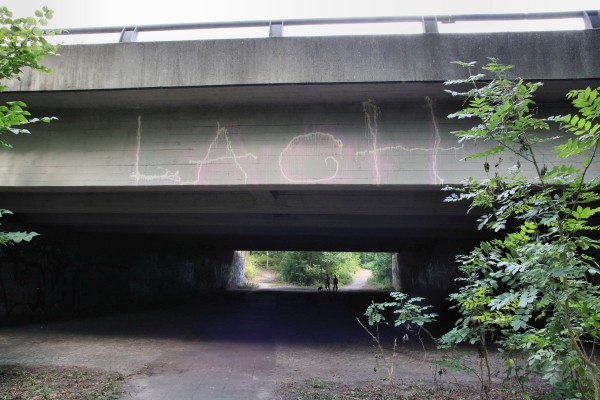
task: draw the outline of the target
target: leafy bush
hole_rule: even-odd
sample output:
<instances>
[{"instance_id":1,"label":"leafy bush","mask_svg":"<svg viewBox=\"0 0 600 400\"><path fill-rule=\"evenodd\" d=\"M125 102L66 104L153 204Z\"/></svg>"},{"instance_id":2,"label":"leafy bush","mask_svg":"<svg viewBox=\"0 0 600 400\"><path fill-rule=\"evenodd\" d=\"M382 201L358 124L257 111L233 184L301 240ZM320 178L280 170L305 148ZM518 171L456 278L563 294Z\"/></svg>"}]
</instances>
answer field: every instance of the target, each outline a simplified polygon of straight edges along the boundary
<instances>
[{"instance_id":1,"label":"leafy bush","mask_svg":"<svg viewBox=\"0 0 600 400\"><path fill-rule=\"evenodd\" d=\"M587 176L597 152L600 136L600 88L570 91L567 95L576 110L574 114L538 119L533 95L542 84L507 78L511 67L492 59L483 69L492 73L493 80L480 84L485 75L471 73L474 63L457 63L469 69L469 78L446 83L472 86L467 92L449 91L452 95L465 98L466 108L448 116L452 118L474 118L478 120L472 128L453 132L461 142L488 142L492 144L468 156L468 160L483 158L482 166L488 178L480 181L470 177L461 187L447 187L447 202L469 201L471 209L483 210L478 229L490 229L497 233L496 238L483 242L468 254L457 257L462 276L458 278L460 289L450 296L460 314L453 329L440 339L443 348L465 343L477 344L481 355L480 375L482 395L486 399L490 397L491 374L488 358L488 344L492 336L505 354L507 374L521 384L534 373L553 386L552 398L600 400L600 368L594 351L600 344L600 268L595 257L600 249L600 243L597 239L600 228L591 219L600 211L599 176ZM546 133L554 122L569 138L552 148L559 159L550 170L544 162L546 143L560 138ZM501 172L502 154L507 153L516 163L505 173ZM527 359L526 365L518 365L516 353L522 353ZM578 156L571 164L560 165L560 159ZM380 306L400 309L403 305L390 302Z\"/></svg>"},{"instance_id":2,"label":"leafy bush","mask_svg":"<svg viewBox=\"0 0 600 400\"><path fill-rule=\"evenodd\" d=\"M57 55L58 46L50 44L46 39L41 27L47 24L49 19L53 18L53 12L46 7L35 11L35 17L19 18L14 18L12 13L6 6L0 6L0 66L0 92L4 91L6 82L12 79L18 79L23 69L28 68L45 72L52 72L40 63L45 56ZM32 118L25 103L21 101L12 101L0 106L0 149L11 149L12 145L1 135L9 133L14 135L31 133L23 126L37 122L49 122L57 118L52 117ZM29 241L38 234L31 232L0 232L0 244L14 244L23 241ZM0 209L0 216L12 213L9 210ZM53 35L55 32L47 32L46 35Z\"/></svg>"},{"instance_id":3,"label":"leafy bush","mask_svg":"<svg viewBox=\"0 0 600 400\"><path fill-rule=\"evenodd\" d=\"M369 280L369 285L382 289L393 289L392 280L392 262L391 253L362 253L361 255L363 263L362 267L373 271L373 274Z\"/></svg>"},{"instance_id":4,"label":"leafy bush","mask_svg":"<svg viewBox=\"0 0 600 400\"><path fill-rule=\"evenodd\" d=\"M329 252L306 252L293 251L284 253L279 268L283 280L295 284L307 286L315 286L322 285L326 274L328 274L332 280L334 275L338 276L339 284L347 284L351 282L353 275L359 268L359 255L355 253Z\"/></svg>"},{"instance_id":5,"label":"leafy bush","mask_svg":"<svg viewBox=\"0 0 600 400\"><path fill-rule=\"evenodd\" d=\"M244 271L244 276L246 281L251 281L257 276L258 272L255 261L251 256L247 256L245 260Z\"/></svg>"},{"instance_id":6,"label":"leafy bush","mask_svg":"<svg viewBox=\"0 0 600 400\"><path fill-rule=\"evenodd\" d=\"M252 262L256 268L270 269L274 270L278 270L282 259L285 253L284 251L250 251L249 254L249 258Z\"/></svg>"},{"instance_id":7,"label":"leafy bush","mask_svg":"<svg viewBox=\"0 0 600 400\"><path fill-rule=\"evenodd\" d=\"M600 250L600 242L589 235L600 228L590 223L591 217L600 211L598 190L599 176L588 178L588 172L595 157L600 135L600 97L598 89L573 90L566 95L577 110L575 114L544 119L538 119L533 96L542 83L527 83L520 79L508 79L508 71L512 68L492 59L483 69L493 73L493 80L486 84L478 84L484 76L471 74L467 79L449 83L468 84L474 88L465 92L451 92L454 96L466 97L468 106L449 117L454 118L475 118L479 121L471 129L454 132L460 141L492 142L492 146L480 152L469 155L468 159L484 158L483 170L491 175L488 159L497 154L508 153L517 160L507 174L502 174L499 168L502 158L498 156L492 176L480 181L471 178L461 187L445 188L452 192L445 201L469 201L470 207L485 210L479 221L479 229L490 229L499 233L497 238L482 243L468 254L458 257L462 273L460 290L451 296L461 315L454 328L442 338L442 344L453 345L464 342L480 343L487 352L486 340L492 332L508 357L518 350L527 356L526 373L535 373L551 384L560 398L592 398L600 400L600 369L594 354L595 347L600 344L600 269L591 251ZM569 138L553 148L559 160L579 156L572 164L555 165L549 170L544 161L543 144L559 138L544 133L550 128L550 123L556 123ZM474 63L459 63L470 70Z\"/></svg>"}]
</instances>

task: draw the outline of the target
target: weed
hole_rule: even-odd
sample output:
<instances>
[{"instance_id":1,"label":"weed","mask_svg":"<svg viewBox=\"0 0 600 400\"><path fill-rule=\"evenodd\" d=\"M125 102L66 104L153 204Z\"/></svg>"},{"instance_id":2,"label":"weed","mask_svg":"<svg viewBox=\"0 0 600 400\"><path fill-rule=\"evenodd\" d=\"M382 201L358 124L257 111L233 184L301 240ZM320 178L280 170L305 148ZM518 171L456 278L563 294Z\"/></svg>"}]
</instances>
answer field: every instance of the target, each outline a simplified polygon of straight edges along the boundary
<instances>
[{"instance_id":1,"label":"weed","mask_svg":"<svg viewBox=\"0 0 600 400\"><path fill-rule=\"evenodd\" d=\"M30 399L41 400L59 399L64 400L90 399L97 400L111 400L119 397L122 392L121 387L124 378L122 374L76 368L49 367L45 368L29 368L13 366L2 366L0 370L0 393L3 393L2 400Z\"/></svg>"},{"instance_id":2,"label":"weed","mask_svg":"<svg viewBox=\"0 0 600 400\"><path fill-rule=\"evenodd\" d=\"M311 387L315 388L316 389L320 389L324 387L324 384L322 380L320 379L312 379L310 382Z\"/></svg>"}]
</instances>

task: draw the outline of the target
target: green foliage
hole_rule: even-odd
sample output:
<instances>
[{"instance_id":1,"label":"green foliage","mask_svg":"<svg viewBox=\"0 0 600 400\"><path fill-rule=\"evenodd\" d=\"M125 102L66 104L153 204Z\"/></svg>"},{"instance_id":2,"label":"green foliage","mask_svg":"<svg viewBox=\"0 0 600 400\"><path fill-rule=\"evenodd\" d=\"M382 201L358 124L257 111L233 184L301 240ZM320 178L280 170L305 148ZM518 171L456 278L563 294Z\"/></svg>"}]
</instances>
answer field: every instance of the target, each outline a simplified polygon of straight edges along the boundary
<instances>
[{"instance_id":1,"label":"green foliage","mask_svg":"<svg viewBox=\"0 0 600 400\"><path fill-rule=\"evenodd\" d=\"M248 256L247 256L245 261L244 270L244 277L247 282L252 280L257 276L258 272L257 267L255 261L252 257Z\"/></svg>"},{"instance_id":2,"label":"green foliage","mask_svg":"<svg viewBox=\"0 0 600 400\"><path fill-rule=\"evenodd\" d=\"M347 284L351 282L354 274L360 267L360 257L359 253L336 252L313 252L291 251L251 251L246 261L246 264L256 268L271 269L279 272L283 281L294 284L305 286L323 285L324 276L328 273L332 279L333 275L337 275L339 284Z\"/></svg>"},{"instance_id":3,"label":"green foliage","mask_svg":"<svg viewBox=\"0 0 600 400\"><path fill-rule=\"evenodd\" d=\"M361 266L366 269L372 270L373 274L369 280L369 285L383 289L390 289L393 287L392 282L392 262L390 253L361 253Z\"/></svg>"},{"instance_id":4,"label":"green foliage","mask_svg":"<svg viewBox=\"0 0 600 400\"><path fill-rule=\"evenodd\" d=\"M37 233L33 232L0 232L0 245L5 245L13 243L17 244L23 241L29 242L32 238L38 235ZM4 216L2 215L13 214L8 210L0 209L0 217Z\"/></svg>"},{"instance_id":5,"label":"green foliage","mask_svg":"<svg viewBox=\"0 0 600 400\"><path fill-rule=\"evenodd\" d=\"M57 55L58 46L50 44L45 38L41 26L47 25L48 19L52 18L52 11L45 7L35 12L35 17L19 18L14 18L11 12L4 6L0 6L0 80L20 79L19 76L25 67L50 73L49 69L40 64L41 59L48 55ZM30 132L22 126L36 122L50 122L55 117L32 118L30 113L26 109L26 104L21 101L12 101L4 105L0 105L0 148L8 149L12 148L11 144L4 140L1 135L7 133L16 134ZM0 232L0 244L4 245L26 241L30 241L37 233L29 232ZM7 210L0 210L0 217L5 214L12 214ZM0 83L0 92L4 91L6 87ZM50 31L47 35L53 35Z\"/></svg>"},{"instance_id":6,"label":"green foliage","mask_svg":"<svg viewBox=\"0 0 600 400\"><path fill-rule=\"evenodd\" d=\"M291 251L284 253L278 268L284 281L300 285L309 286L313 286L322 284L326 274L329 274L331 278L336 274L340 284L347 284L351 282L353 274L359 269L359 253L327 252L311 252Z\"/></svg>"},{"instance_id":7,"label":"green foliage","mask_svg":"<svg viewBox=\"0 0 600 400\"><path fill-rule=\"evenodd\" d=\"M526 355L528 364L519 371L525 374L537 374L554 386L554 394L562 398L592 398L600 400L600 372L593 349L600 344L600 270L592 251L600 250L597 235L591 236L599 228L590 220L599 210L598 177L588 177L587 173L596 153L599 138L600 98L598 89L574 90L567 95L576 109L575 113L544 120L537 118L533 97L540 84L506 77L511 67L492 60L483 68L493 74L492 82L479 84L484 75L472 75L465 80L449 82L473 85L473 90L450 93L467 98L467 106L449 118L474 118L479 121L473 128L454 132L460 142L475 141L492 142L490 149L469 155L468 159L485 158L484 171L489 172L488 158L501 152L517 158L517 164L504 176L496 166L494 176L481 181L471 178L461 187L445 189L452 191L445 201L469 201L471 207L485 211L479 222L479 229L491 229L499 233L497 238L482 243L468 254L457 257L462 273L460 290L451 296L461 316L453 329L442 338L441 343L446 346L467 342L480 344L487 351L486 340L492 333L503 350L509 355L519 351ZM575 156L583 160L583 169L570 164L556 165L549 171L540 160L540 144L557 139L546 134L550 123L557 123L568 138L553 148L560 160ZM521 167L522 161L536 177L533 183ZM516 371L515 364L509 363L506 372ZM463 64L470 69L474 64Z\"/></svg>"},{"instance_id":8,"label":"green foliage","mask_svg":"<svg viewBox=\"0 0 600 400\"><path fill-rule=\"evenodd\" d=\"M41 27L47 24L48 20L52 18L53 12L46 7L35 12L35 17L13 18L13 14L3 5L0 9L0 80L20 79L19 75L27 68L47 72L52 72L40 63L44 57L57 55L58 46L50 44L46 39ZM0 135L8 132L13 134L28 133L30 132L22 126L36 122L50 122L55 117L32 118L30 113L26 109L26 104L21 101L12 101L0 107ZM12 148L9 142L0 137L0 148ZM6 86L0 84L0 91L4 91ZM55 32L47 32L46 35L53 35Z\"/></svg>"},{"instance_id":9,"label":"green foliage","mask_svg":"<svg viewBox=\"0 0 600 400\"><path fill-rule=\"evenodd\" d=\"M284 253L279 270L284 281L305 286L312 286L322 282L326 272L321 266L322 256L321 258L322 253L316 252L307 252L293 251Z\"/></svg>"},{"instance_id":10,"label":"green foliage","mask_svg":"<svg viewBox=\"0 0 600 400\"><path fill-rule=\"evenodd\" d=\"M379 323L387 323L385 318L381 312L387 309L391 309L394 314L396 314L396 318L394 322L394 326L401 326L409 327L410 324L414 324L419 327L423 327L427 323L434 321L438 314L427 312L432 306L424 306L418 303L424 302L424 298L418 297L410 297L406 294L399 292L391 292L390 295L393 299L393 301L381 303L372 303L367 309L365 313L369 325L373 326Z\"/></svg>"},{"instance_id":11,"label":"green foliage","mask_svg":"<svg viewBox=\"0 0 600 400\"><path fill-rule=\"evenodd\" d=\"M388 382L392 385L396 357L397 341L395 338L390 352L381 343L379 324L388 324L385 316L381 313L391 309L393 313L397 315L393 326L403 326L406 331L402 339L403 343L410 340L408 334L415 325L417 337L421 340L420 335L421 331L426 332L429 337L433 339L431 335L424 327L425 324L434 321L437 314L426 312L431 307L421 305L424 299L418 297L410 298L405 293L393 292L389 294L393 300L389 302L379 303L372 302L365 312L367 319L368 325L375 328L374 333L361 322L359 318L356 319L360 325L373 340L377 354L375 360L374 371L382 363L388 374Z\"/></svg>"},{"instance_id":12,"label":"green foliage","mask_svg":"<svg viewBox=\"0 0 600 400\"><path fill-rule=\"evenodd\" d=\"M50 70L39 63L44 56L57 54L58 46L50 44L43 35L53 36L55 32L43 32L42 27L47 25L49 19L53 18L53 11L44 6L41 10L35 10L35 17L13 18L13 13L4 6L0 6L0 47L1 51L0 66L0 76L11 79L18 76L22 71L26 67L46 72L50 72Z\"/></svg>"},{"instance_id":13,"label":"green foliage","mask_svg":"<svg viewBox=\"0 0 600 400\"><path fill-rule=\"evenodd\" d=\"M269 269L278 270L285 252L281 251L251 251L249 254L249 258L256 268Z\"/></svg>"}]
</instances>

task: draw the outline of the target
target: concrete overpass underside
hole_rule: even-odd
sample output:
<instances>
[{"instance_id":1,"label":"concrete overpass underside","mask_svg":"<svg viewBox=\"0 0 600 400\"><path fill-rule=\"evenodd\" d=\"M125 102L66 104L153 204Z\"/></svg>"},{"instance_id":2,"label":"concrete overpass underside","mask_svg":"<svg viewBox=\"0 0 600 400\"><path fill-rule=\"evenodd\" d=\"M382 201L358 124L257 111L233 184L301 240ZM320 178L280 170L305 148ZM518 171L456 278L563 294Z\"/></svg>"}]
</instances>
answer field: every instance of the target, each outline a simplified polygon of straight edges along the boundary
<instances>
[{"instance_id":1,"label":"concrete overpass underside","mask_svg":"<svg viewBox=\"0 0 600 400\"><path fill-rule=\"evenodd\" d=\"M11 220L20 222L40 231L50 227L76 232L183 237L204 246L238 249L295 250L394 251L404 246L440 240L457 241L477 236L475 216L466 214L465 204L443 203L444 194L439 187L411 186L336 186L296 186L271 186L190 188L172 187L138 187L126 190L118 190L103 188L82 188L61 191L41 189L23 191L18 188L4 189L2 195L3 206L16 212Z\"/></svg>"}]
</instances>

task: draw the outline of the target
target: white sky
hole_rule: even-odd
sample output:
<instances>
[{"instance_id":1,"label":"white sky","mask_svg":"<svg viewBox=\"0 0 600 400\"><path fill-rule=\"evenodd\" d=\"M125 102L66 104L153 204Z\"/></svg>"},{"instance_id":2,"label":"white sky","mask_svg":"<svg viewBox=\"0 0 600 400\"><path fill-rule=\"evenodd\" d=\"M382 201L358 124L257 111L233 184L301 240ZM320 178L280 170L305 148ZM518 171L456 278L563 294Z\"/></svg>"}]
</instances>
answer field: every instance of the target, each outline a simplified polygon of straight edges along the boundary
<instances>
[{"instance_id":1,"label":"white sky","mask_svg":"<svg viewBox=\"0 0 600 400\"><path fill-rule=\"evenodd\" d=\"M5 0L0 3L6 6L18 16L28 16L45 5L54 10L55 15L48 28L66 28L206 22L309 18L334 18L376 16L478 14L600 10L600 0L442 0L233 0L30 0ZM483 24L470 24L473 30L506 30L507 23L503 23L496 29L490 21ZM384 33L419 30L421 26L411 27L378 27ZM556 29L581 29L581 21L565 21L561 24L556 23ZM163 40L168 34L152 38L157 33L140 33L140 40ZM244 37L266 36L265 29L255 32L248 30L237 35ZM285 35L306 35L298 28L289 27L283 31ZM456 28L451 24L440 24L440 31L447 32ZM534 21L526 21L520 25L535 30ZM316 27L310 27L310 34L321 34ZM324 34L331 34L331 28L325 28ZM223 31L218 34L228 38L228 33ZM540 29L550 25L545 21ZM515 30L525 29L515 24ZM175 38L179 38L183 32L178 32ZM338 29L337 34L346 34Z\"/></svg>"}]
</instances>

